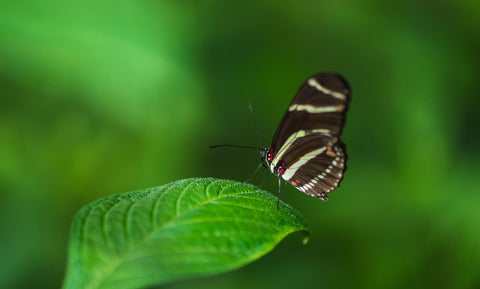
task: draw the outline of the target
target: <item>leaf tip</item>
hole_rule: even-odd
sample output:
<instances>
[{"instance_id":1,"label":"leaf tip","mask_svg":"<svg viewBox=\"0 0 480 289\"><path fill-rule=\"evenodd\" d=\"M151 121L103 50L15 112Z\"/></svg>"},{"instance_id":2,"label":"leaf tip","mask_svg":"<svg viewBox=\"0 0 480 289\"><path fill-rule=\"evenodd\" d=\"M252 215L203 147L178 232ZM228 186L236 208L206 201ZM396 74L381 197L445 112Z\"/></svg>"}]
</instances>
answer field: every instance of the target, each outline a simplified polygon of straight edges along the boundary
<instances>
[{"instance_id":1,"label":"leaf tip","mask_svg":"<svg viewBox=\"0 0 480 289\"><path fill-rule=\"evenodd\" d=\"M309 231L305 230L303 231L302 232L302 245L306 245L309 241L310 240L310 236L311 236Z\"/></svg>"}]
</instances>

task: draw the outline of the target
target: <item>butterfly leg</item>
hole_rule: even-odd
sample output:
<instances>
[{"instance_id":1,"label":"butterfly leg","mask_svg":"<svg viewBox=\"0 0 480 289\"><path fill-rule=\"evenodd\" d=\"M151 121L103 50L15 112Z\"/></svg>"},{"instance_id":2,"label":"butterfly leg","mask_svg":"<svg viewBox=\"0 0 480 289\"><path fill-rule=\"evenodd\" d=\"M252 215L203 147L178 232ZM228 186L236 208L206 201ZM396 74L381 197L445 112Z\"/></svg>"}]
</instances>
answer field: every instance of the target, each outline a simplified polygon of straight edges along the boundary
<instances>
[{"instance_id":1,"label":"butterfly leg","mask_svg":"<svg viewBox=\"0 0 480 289\"><path fill-rule=\"evenodd\" d=\"M284 192L285 186L282 187L282 184L281 177L278 177L278 181L279 193L277 199L277 211L279 208L279 204L281 198L282 202L284 198Z\"/></svg>"},{"instance_id":2,"label":"butterfly leg","mask_svg":"<svg viewBox=\"0 0 480 289\"><path fill-rule=\"evenodd\" d=\"M259 188L263 187L264 183L265 184L267 176L268 176L268 172L270 171L266 170L264 176L264 177L261 184L258 186Z\"/></svg>"},{"instance_id":3,"label":"butterfly leg","mask_svg":"<svg viewBox=\"0 0 480 289\"><path fill-rule=\"evenodd\" d=\"M246 183L250 181L257 173L260 169L262 167L263 163L261 163L256 169L252 175L246 180L241 183Z\"/></svg>"}]
</instances>

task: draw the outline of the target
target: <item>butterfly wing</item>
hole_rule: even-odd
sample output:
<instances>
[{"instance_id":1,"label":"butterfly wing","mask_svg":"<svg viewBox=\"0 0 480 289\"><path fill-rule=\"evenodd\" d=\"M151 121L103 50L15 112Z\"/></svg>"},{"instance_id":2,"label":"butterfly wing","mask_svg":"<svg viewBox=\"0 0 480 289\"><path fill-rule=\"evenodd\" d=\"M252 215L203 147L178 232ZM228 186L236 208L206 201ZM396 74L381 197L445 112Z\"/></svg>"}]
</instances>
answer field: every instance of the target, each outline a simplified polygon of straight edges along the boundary
<instances>
[{"instance_id":1,"label":"butterfly wing","mask_svg":"<svg viewBox=\"0 0 480 289\"><path fill-rule=\"evenodd\" d=\"M346 167L347 156L344 143L340 140L333 142L331 138L327 136L317 135L313 135L299 138L284 157L282 161L286 164L286 168L280 176L302 192L314 197L317 197L325 201L328 199L326 194L336 189L342 180Z\"/></svg>"},{"instance_id":2,"label":"butterfly wing","mask_svg":"<svg viewBox=\"0 0 480 289\"><path fill-rule=\"evenodd\" d=\"M282 147L289 144L288 139L294 139L295 135L301 131L316 131L320 133L329 134L333 136L338 136L341 134L345 120L345 115L350 99L350 88L347 82L342 76L332 73L319 73L306 80L299 89L289 106L280 123L274 135L272 142L273 154L277 156ZM318 130L323 129L323 131Z\"/></svg>"},{"instance_id":3,"label":"butterfly wing","mask_svg":"<svg viewBox=\"0 0 480 289\"><path fill-rule=\"evenodd\" d=\"M339 138L342 132L346 113L350 100L350 88L346 80L338 74L330 73L320 73L311 77L304 82L290 104L277 129L272 142L270 168L273 173L277 172L286 180L303 192L326 200L326 194L336 188L343 178L343 174L346 168L346 155L345 146Z\"/></svg>"}]
</instances>

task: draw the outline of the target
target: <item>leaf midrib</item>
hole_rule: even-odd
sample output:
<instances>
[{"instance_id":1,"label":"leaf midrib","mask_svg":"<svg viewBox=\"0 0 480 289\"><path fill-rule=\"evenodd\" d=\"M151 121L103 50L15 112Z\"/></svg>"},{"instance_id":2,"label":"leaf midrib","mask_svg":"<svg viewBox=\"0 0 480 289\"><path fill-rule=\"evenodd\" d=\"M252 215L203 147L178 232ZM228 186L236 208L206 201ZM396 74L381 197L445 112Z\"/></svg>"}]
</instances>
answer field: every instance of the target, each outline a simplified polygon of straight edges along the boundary
<instances>
[{"instance_id":1,"label":"leaf midrib","mask_svg":"<svg viewBox=\"0 0 480 289\"><path fill-rule=\"evenodd\" d=\"M134 244L130 245L125 251L124 253L118 255L118 257L112 259L111 265L107 266L103 271L105 272L95 279L90 282L90 285L87 285L86 288L99 288L101 285L111 274L125 259L133 250L130 248L137 248L144 242L150 238L153 234L162 229L166 227L174 220L178 217L177 210L175 210L176 214L171 218L167 221L162 223L158 228L155 221L153 228L150 232L146 233L144 238L142 238ZM213 198L200 203L182 212L184 214L185 214L197 209L202 206L209 203L214 202L222 198L233 196L231 195L225 196L221 196L221 192L230 187L234 186L234 184L229 184L221 189L218 194L218 195ZM198 182L191 182L179 193L182 194L190 187L194 185L198 184ZM208 184L205 188L206 193L210 185L221 182L214 180ZM166 195L172 187L168 188L168 189L158 196L159 198ZM243 192L238 194L252 194L257 193L254 191L250 193ZM155 200L155 204L158 202Z\"/></svg>"}]
</instances>

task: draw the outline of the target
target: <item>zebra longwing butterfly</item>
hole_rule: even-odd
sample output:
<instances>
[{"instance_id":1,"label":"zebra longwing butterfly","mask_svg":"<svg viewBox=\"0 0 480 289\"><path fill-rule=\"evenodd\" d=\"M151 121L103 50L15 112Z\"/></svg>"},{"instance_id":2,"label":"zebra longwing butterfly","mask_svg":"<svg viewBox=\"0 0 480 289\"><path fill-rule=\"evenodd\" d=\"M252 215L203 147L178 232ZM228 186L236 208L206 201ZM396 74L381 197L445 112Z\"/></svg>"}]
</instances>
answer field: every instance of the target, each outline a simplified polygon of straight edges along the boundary
<instances>
[{"instance_id":1,"label":"zebra longwing butterfly","mask_svg":"<svg viewBox=\"0 0 480 289\"><path fill-rule=\"evenodd\" d=\"M347 156L345 144L340 138L345 121L345 117L350 101L350 88L348 82L340 75L333 73L319 73L309 78L304 82L291 102L276 131L270 147L260 149L261 153L262 164L276 176L285 180L302 192L311 196L320 198L325 202L328 198L327 193L336 189L342 180L346 167ZM224 146L258 149L253 147L230 145L217 145L209 148Z\"/></svg>"},{"instance_id":2,"label":"zebra longwing butterfly","mask_svg":"<svg viewBox=\"0 0 480 289\"><path fill-rule=\"evenodd\" d=\"M272 173L288 182L302 192L311 196L320 198L325 202L328 198L327 193L336 189L342 180L346 167L347 154L345 145L340 138L345 121L345 117L350 101L350 87L348 83L342 76L332 73L319 73L307 79L302 85L293 99L278 126L272 141L270 148L261 149L262 162Z\"/></svg>"}]
</instances>

